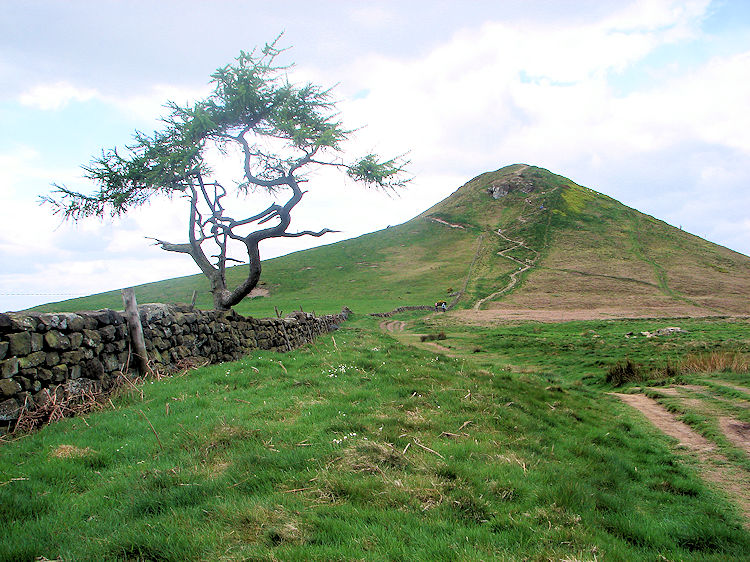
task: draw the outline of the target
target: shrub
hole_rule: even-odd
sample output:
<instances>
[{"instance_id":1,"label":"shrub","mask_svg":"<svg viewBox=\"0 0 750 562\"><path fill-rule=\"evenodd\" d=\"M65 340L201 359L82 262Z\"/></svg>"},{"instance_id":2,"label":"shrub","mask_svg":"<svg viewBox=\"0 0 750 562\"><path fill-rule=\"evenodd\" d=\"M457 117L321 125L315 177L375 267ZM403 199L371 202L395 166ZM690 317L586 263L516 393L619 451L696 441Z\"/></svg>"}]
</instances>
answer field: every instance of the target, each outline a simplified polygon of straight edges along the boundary
<instances>
[{"instance_id":1,"label":"shrub","mask_svg":"<svg viewBox=\"0 0 750 562\"><path fill-rule=\"evenodd\" d=\"M618 362L618 363L610 367L606 376L606 382L618 387L629 382L639 382L643 380L643 376L641 367L634 363L629 359L622 363Z\"/></svg>"},{"instance_id":2,"label":"shrub","mask_svg":"<svg viewBox=\"0 0 750 562\"><path fill-rule=\"evenodd\" d=\"M427 334L420 336L420 341L422 342L438 340L443 340L447 339L447 337L443 330L437 334Z\"/></svg>"}]
</instances>

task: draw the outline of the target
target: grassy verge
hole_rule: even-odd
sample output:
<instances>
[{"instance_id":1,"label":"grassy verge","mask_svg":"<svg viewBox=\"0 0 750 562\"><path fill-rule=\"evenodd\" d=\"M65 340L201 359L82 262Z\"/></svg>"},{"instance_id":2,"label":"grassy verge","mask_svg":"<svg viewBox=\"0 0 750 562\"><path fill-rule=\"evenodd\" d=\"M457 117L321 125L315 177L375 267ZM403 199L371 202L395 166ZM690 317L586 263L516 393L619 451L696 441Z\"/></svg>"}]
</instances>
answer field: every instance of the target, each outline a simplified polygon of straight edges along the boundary
<instances>
[{"instance_id":1,"label":"grassy verge","mask_svg":"<svg viewBox=\"0 0 750 562\"><path fill-rule=\"evenodd\" d=\"M564 388L582 387L605 392L642 392L658 401L701 434L717 445L722 453L743 470L750 470L750 459L744 449L729 442L719 427L721 418L730 418L738 423L750 426L748 406L750 382L750 322L746 319L676 319L618 320L587 322L510 324L484 328L468 327L452 324L449 316L435 315L421 318L413 317L412 326L417 331L442 331L447 336L439 343L451 355L483 368L504 364L507 371L525 374ZM678 326L684 331L646 338L641 332L654 333L667 326ZM677 384L667 395L658 388ZM632 371L621 377L611 376L621 370ZM418 346L408 335L402 335L403 340Z\"/></svg>"},{"instance_id":2,"label":"grassy verge","mask_svg":"<svg viewBox=\"0 0 750 562\"><path fill-rule=\"evenodd\" d=\"M141 395L122 395L113 409L62 422L0 447L0 497L5 525L0 560L33 560L38 557L78 560L316 559L465 560L510 559L712 560L741 559L750 549L750 538L733 509L670 452L669 443L645 424L633 422L630 410L592 385L576 384L570 365L559 352L560 372L541 360L552 336L536 326L519 327L513 349L498 344L501 340L477 329L474 341L509 361L468 361L404 346L389 335L379 333L373 321L364 318L306 348L282 355L260 352L239 362L204 368L178 378L150 383ZM538 363L540 371L530 375L506 366ZM448 333L447 343L468 342L469 335Z\"/></svg>"},{"instance_id":3,"label":"grassy verge","mask_svg":"<svg viewBox=\"0 0 750 562\"><path fill-rule=\"evenodd\" d=\"M510 322L490 327L476 327L457 324L450 315L439 315L423 316L411 315L413 330L418 332L443 331L450 337L443 344L455 355L471 359L481 367L506 364L529 369L555 380L569 382L582 381L587 384L600 385L607 368L629 358L652 378L632 383L659 382L660 373L688 358L703 357L710 359L712 353L746 356L750 353L750 321L746 319L693 319L685 318L626 320L613 320L555 323L530 322L526 323ZM641 332L653 332L666 327L679 327L684 331L660 336L646 337ZM669 382L683 382L700 379L699 375L693 367L683 370L680 379ZM731 368L726 377L747 381L747 374L732 375Z\"/></svg>"}]
</instances>

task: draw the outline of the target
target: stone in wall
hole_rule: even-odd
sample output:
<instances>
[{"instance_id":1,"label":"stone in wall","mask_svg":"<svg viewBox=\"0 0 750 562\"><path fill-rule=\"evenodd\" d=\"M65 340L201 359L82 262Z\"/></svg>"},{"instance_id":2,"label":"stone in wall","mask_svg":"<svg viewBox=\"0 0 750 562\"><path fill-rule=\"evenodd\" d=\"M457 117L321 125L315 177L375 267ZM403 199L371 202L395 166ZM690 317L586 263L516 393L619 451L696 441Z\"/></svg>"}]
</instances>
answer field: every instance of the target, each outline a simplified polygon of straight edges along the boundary
<instances>
[{"instance_id":1,"label":"stone in wall","mask_svg":"<svg viewBox=\"0 0 750 562\"><path fill-rule=\"evenodd\" d=\"M18 418L22 407L33 408L62 387L69 393L94 386L106 390L112 387L130 362L128 325L122 312L106 309L76 313L0 313L0 432L4 421L6 429ZM213 363L238 359L255 349L282 351L299 347L311 341L315 336L335 330L352 312L345 307L340 314L319 317L303 312L295 312L284 318L263 318L243 317L232 310L224 312L194 310L188 305L145 304L139 307L147 353L155 368L170 369L185 359L198 358Z\"/></svg>"}]
</instances>

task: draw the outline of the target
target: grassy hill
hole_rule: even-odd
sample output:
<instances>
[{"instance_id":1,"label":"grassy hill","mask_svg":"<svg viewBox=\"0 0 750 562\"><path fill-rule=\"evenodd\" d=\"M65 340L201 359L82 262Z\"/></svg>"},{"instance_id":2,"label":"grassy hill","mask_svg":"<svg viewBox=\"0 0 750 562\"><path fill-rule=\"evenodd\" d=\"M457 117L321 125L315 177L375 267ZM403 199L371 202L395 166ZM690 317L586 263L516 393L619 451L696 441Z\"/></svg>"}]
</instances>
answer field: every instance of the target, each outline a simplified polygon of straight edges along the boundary
<instances>
[{"instance_id":1,"label":"grassy hill","mask_svg":"<svg viewBox=\"0 0 750 562\"><path fill-rule=\"evenodd\" d=\"M336 312L345 304L360 313L394 308L399 305L432 303L446 296L448 287L461 287L474 253L475 237L471 233L447 229L432 221L414 220L404 224L349 240L294 253L264 261L261 288L270 292L269 297L247 299L234 308L237 312L255 315L273 315L275 306L286 312L304 307L305 311ZM193 289L198 291L197 307L211 308L212 304L207 283L201 274L136 286L136 295L139 302L190 302ZM119 290L106 293L39 306L35 310L56 311L71 311L103 307L122 308ZM228 270L229 283L243 276L242 266Z\"/></svg>"},{"instance_id":2,"label":"grassy hill","mask_svg":"<svg viewBox=\"0 0 750 562\"><path fill-rule=\"evenodd\" d=\"M727 316L749 314L750 258L701 240L543 169L516 164L472 179L447 199L404 224L350 240L265 261L262 286L270 296L245 300L236 310L258 316L298 308L328 313L346 304L359 313L336 332L288 355L259 350L243 359L128 386L94 412L0 444L0 508L6 525L0 560L678 560L715 561L747 559L750 546L750 319ZM196 288L201 306L211 306L203 279L197 275L137 287L138 301L188 301ZM450 313L406 313L385 321L364 315L402 305L431 303L458 291L457 307ZM121 306L118 291L45 306L52 311ZM661 420L654 425L621 397L647 405ZM569 318L579 314L588 321L542 323L525 320ZM660 336L658 328L680 325Z\"/></svg>"},{"instance_id":3,"label":"grassy hill","mask_svg":"<svg viewBox=\"0 0 750 562\"><path fill-rule=\"evenodd\" d=\"M258 315L273 313L275 306L284 311L301 308L332 313L345 304L358 312L384 311L403 305L429 304L465 289L457 303L458 308L482 308L485 318L529 315L531 310L572 314L585 311L591 317L750 315L750 258L706 241L628 207L608 197L541 168L518 164L477 176L441 202L406 223L352 239L265 261L261 288L268 290L268 296L247 300L236 307L237 312ZM189 302L193 290L198 290L198 306L208 308L212 305L205 280L198 275L142 285L135 289L139 302ZM121 306L119 291L44 305L39 310L64 311ZM229 278L243 277L242 265L229 271Z\"/></svg>"}]
</instances>

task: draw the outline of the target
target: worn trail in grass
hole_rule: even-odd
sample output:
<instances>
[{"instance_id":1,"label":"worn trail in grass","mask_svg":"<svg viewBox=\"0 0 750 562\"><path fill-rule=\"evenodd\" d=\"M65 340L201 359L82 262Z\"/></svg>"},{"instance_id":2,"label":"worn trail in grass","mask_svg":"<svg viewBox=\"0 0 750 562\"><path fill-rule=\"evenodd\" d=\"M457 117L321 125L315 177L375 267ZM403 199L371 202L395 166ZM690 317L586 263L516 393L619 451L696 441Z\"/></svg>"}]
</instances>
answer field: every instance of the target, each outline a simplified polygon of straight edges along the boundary
<instances>
[{"instance_id":1,"label":"worn trail in grass","mask_svg":"<svg viewBox=\"0 0 750 562\"><path fill-rule=\"evenodd\" d=\"M702 476L720 488L740 509L745 519L745 527L750 528L750 473L728 462L727 458L716 452L717 445L680 420L666 408L653 399L641 394L628 394L614 393L618 398L639 411L662 432L678 441L679 447L684 447L686 452L694 456L700 463L700 472ZM733 444L747 451L748 439L739 432L732 432L739 425L734 420L727 422L727 418L719 418L721 430Z\"/></svg>"},{"instance_id":2,"label":"worn trail in grass","mask_svg":"<svg viewBox=\"0 0 750 562\"><path fill-rule=\"evenodd\" d=\"M627 358L641 364L644 377L653 379L650 387L631 386L628 394L619 394L620 398L639 410L664 433L671 436L694 453L692 460L699 463L703 475L730 496L745 514L746 524L750 524L750 397L738 383L750 380L747 373L750 356L750 323L745 319L683 319L679 322L687 329L677 335L651 338L639 334L659 326L659 320L627 320L580 323L507 325L472 329L451 323L451 317L431 316L413 321L416 330L440 330L448 337L442 342L453 354L479 364L508 363L508 368L537 374L550 380L576 382L604 390L601 383L606 366ZM405 335L401 335L402 341L422 345ZM683 384L660 387L675 382Z\"/></svg>"},{"instance_id":3,"label":"worn trail in grass","mask_svg":"<svg viewBox=\"0 0 750 562\"><path fill-rule=\"evenodd\" d=\"M240 362L198 369L183 377L147 384L142 402L137 395L119 397L113 410L65 421L1 447L0 496L6 523L0 559L214 559L352 559L449 560L526 559L714 560L739 559L750 550L750 537L730 504L700 480L692 467L673 454L668 441L634 418L628 407L594 388L540 372L521 374L502 363L484 366L401 345L391 334L381 333L375 320L363 319L310 347L283 355L260 352Z\"/></svg>"}]
</instances>

